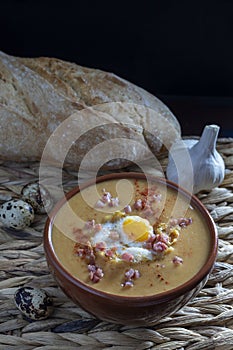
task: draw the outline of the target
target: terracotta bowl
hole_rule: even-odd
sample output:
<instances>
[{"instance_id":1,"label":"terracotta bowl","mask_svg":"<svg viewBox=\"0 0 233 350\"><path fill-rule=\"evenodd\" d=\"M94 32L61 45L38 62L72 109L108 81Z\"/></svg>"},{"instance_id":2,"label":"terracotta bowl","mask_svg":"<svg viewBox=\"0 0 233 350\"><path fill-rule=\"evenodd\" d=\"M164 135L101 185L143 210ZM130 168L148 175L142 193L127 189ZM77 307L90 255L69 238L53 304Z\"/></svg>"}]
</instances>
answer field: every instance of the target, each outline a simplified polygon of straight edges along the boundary
<instances>
[{"instance_id":1,"label":"terracotta bowl","mask_svg":"<svg viewBox=\"0 0 233 350\"><path fill-rule=\"evenodd\" d=\"M217 251L217 233L215 225L211 217L201 202L195 196L190 194L175 184L162 178L157 178L149 175L149 178L156 183L162 183L178 192L183 196L189 199L191 205L197 209L206 222L209 232L211 245L209 255L204 265L197 274L185 283L171 290L156 295L134 297L122 296L102 292L91 287L71 275L60 263L54 251L52 241L52 231L55 216L62 208L66 201L76 194L82 189L95 183L113 179L133 178L142 179L148 178L148 176L138 173L118 173L100 177L70 191L65 198L60 201L49 216L45 226L44 235L44 249L48 265L57 283L68 297L85 310L100 319L106 321L120 324L133 325L153 325L163 317L170 315L180 309L192 299L200 291L207 281L216 259Z\"/></svg>"}]
</instances>

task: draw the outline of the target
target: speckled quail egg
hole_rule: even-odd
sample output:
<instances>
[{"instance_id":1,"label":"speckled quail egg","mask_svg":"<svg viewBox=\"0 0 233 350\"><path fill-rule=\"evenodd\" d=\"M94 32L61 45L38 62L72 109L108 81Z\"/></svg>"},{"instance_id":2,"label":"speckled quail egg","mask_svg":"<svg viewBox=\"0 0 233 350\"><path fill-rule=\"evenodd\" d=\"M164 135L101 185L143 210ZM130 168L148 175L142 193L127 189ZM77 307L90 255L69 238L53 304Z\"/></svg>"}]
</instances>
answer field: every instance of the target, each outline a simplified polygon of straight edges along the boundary
<instances>
[{"instance_id":1,"label":"speckled quail egg","mask_svg":"<svg viewBox=\"0 0 233 350\"><path fill-rule=\"evenodd\" d=\"M22 313L23 315L32 320L40 320L45 319L49 317L53 311L53 300L44 290L31 287L22 287L17 290L14 296L15 303L17 307Z\"/></svg>"},{"instance_id":2,"label":"speckled quail egg","mask_svg":"<svg viewBox=\"0 0 233 350\"><path fill-rule=\"evenodd\" d=\"M37 214L43 214L50 210L52 206L53 202L50 194L48 190L42 185L36 182L32 183L30 183L24 186L21 191L22 199L31 204Z\"/></svg>"},{"instance_id":3,"label":"speckled quail egg","mask_svg":"<svg viewBox=\"0 0 233 350\"><path fill-rule=\"evenodd\" d=\"M22 200L18 199L13 199L15 200L11 200L4 203L0 206L0 220L5 227L12 228L18 230L22 229L28 226L30 226L34 219L34 211L32 206L28 203Z\"/></svg>"}]
</instances>

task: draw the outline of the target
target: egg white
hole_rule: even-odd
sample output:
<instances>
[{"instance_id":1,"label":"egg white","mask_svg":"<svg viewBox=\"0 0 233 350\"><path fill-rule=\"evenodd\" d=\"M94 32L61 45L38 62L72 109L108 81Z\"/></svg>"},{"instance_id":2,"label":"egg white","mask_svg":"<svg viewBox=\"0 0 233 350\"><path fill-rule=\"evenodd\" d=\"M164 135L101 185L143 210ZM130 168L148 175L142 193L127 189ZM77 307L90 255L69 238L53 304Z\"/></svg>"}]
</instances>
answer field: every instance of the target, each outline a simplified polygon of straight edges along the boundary
<instances>
[{"instance_id":1,"label":"egg white","mask_svg":"<svg viewBox=\"0 0 233 350\"><path fill-rule=\"evenodd\" d=\"M117 261L121 261L122 254L127 253L134 255L134 260L131 262L139 262L143 260L153 260L152 254L149 250L144 247L145 241L153 232L153 228L150 224L149 221L138 216L127 216L120 219L115 222L107 222L103 224L101 230L94 235L91 239L92 246L96 246L100 242L104 242L107 249L115 248L115 253L112 258ZM125 232L128 223L132 223L134 231L131 236ZM140 224L142 225L141 228L145 228L145 232L140 236L136 231ZM113 230L119 236L116 239L116 235L111 235ZM145 238L145 240L142 239Z\"/></svg>"}]
</instances>

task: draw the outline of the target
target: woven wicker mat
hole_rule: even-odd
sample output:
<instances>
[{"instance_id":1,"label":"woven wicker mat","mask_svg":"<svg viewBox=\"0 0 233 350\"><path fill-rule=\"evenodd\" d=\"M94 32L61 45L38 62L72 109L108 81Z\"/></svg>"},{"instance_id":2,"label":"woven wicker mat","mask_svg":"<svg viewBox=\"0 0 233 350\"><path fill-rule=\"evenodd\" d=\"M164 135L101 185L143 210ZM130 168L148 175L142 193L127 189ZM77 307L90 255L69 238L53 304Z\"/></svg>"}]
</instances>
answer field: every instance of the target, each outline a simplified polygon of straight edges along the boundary
<instances>
[{"instance_id":1,"label":"woven wicker mat","mask_svg":"<svg viewBox=\"0 0 233 350\"><path fill-rule=\"evenodd\" d=\"M38 215L32 226L23 232L14 233L0 229L0 350L61 349L71 350L76 349L134 350L151 349L171 350L176 349L194 350L209 349L229 350L233 348L233 215L233 139L218 139L218 149L225 161L227 171L224 181L219 188L215 188L210 192L203 192L198 195L207 208L217 224L219 236L219 251L215 268L208 282L199 295L180 311L170 317L163 318L154 327L133 327L117 325L97 320L72 303L57 286L52 277L48 271L42 244L43 227L46 219L45 215ZM24 320L14 304L13 297L15 291L18 287L25 285L43 288L54 298L55 306L54 312L50 318L42 321L30 322ZM38 179L39 164L35 163L25 165L2 163L0 167L0 201L4 201L18 196L24 184ZM65 192L77 185L77 179L74 173L66 171L63 176ZM160 160L164 170L166 169L167 157Z\"/></svg>"}]
</instances>

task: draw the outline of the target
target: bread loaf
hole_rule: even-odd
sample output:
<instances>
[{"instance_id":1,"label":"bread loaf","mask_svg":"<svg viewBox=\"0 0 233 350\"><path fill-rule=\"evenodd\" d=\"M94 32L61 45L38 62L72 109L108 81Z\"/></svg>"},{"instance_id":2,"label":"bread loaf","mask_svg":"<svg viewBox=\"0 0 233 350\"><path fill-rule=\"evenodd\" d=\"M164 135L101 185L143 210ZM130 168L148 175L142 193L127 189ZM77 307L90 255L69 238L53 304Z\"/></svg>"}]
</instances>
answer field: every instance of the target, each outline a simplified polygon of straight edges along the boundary
<instances>
[{"instance_id":1,"label":"bread loaf","mask_svg":"<svg viewBox=\"0 0 233 350\"><path fill-rule=\"evenodd\" d=\"M156 97L131 83L112 74L100 70L82 67L76 64L53 58L22 58L10 56L0 51L0 159L16 161L40 161L42 154L47 161L56 164L62 162L62 166L79 167L82 161L83 166L91 170L104 164L109 168L121 168L131 162L140 162L162 152L165 148L169 148L176 139L180 137L180 125L176 118L166 106Z\"/></svg>"}]
</instances>

